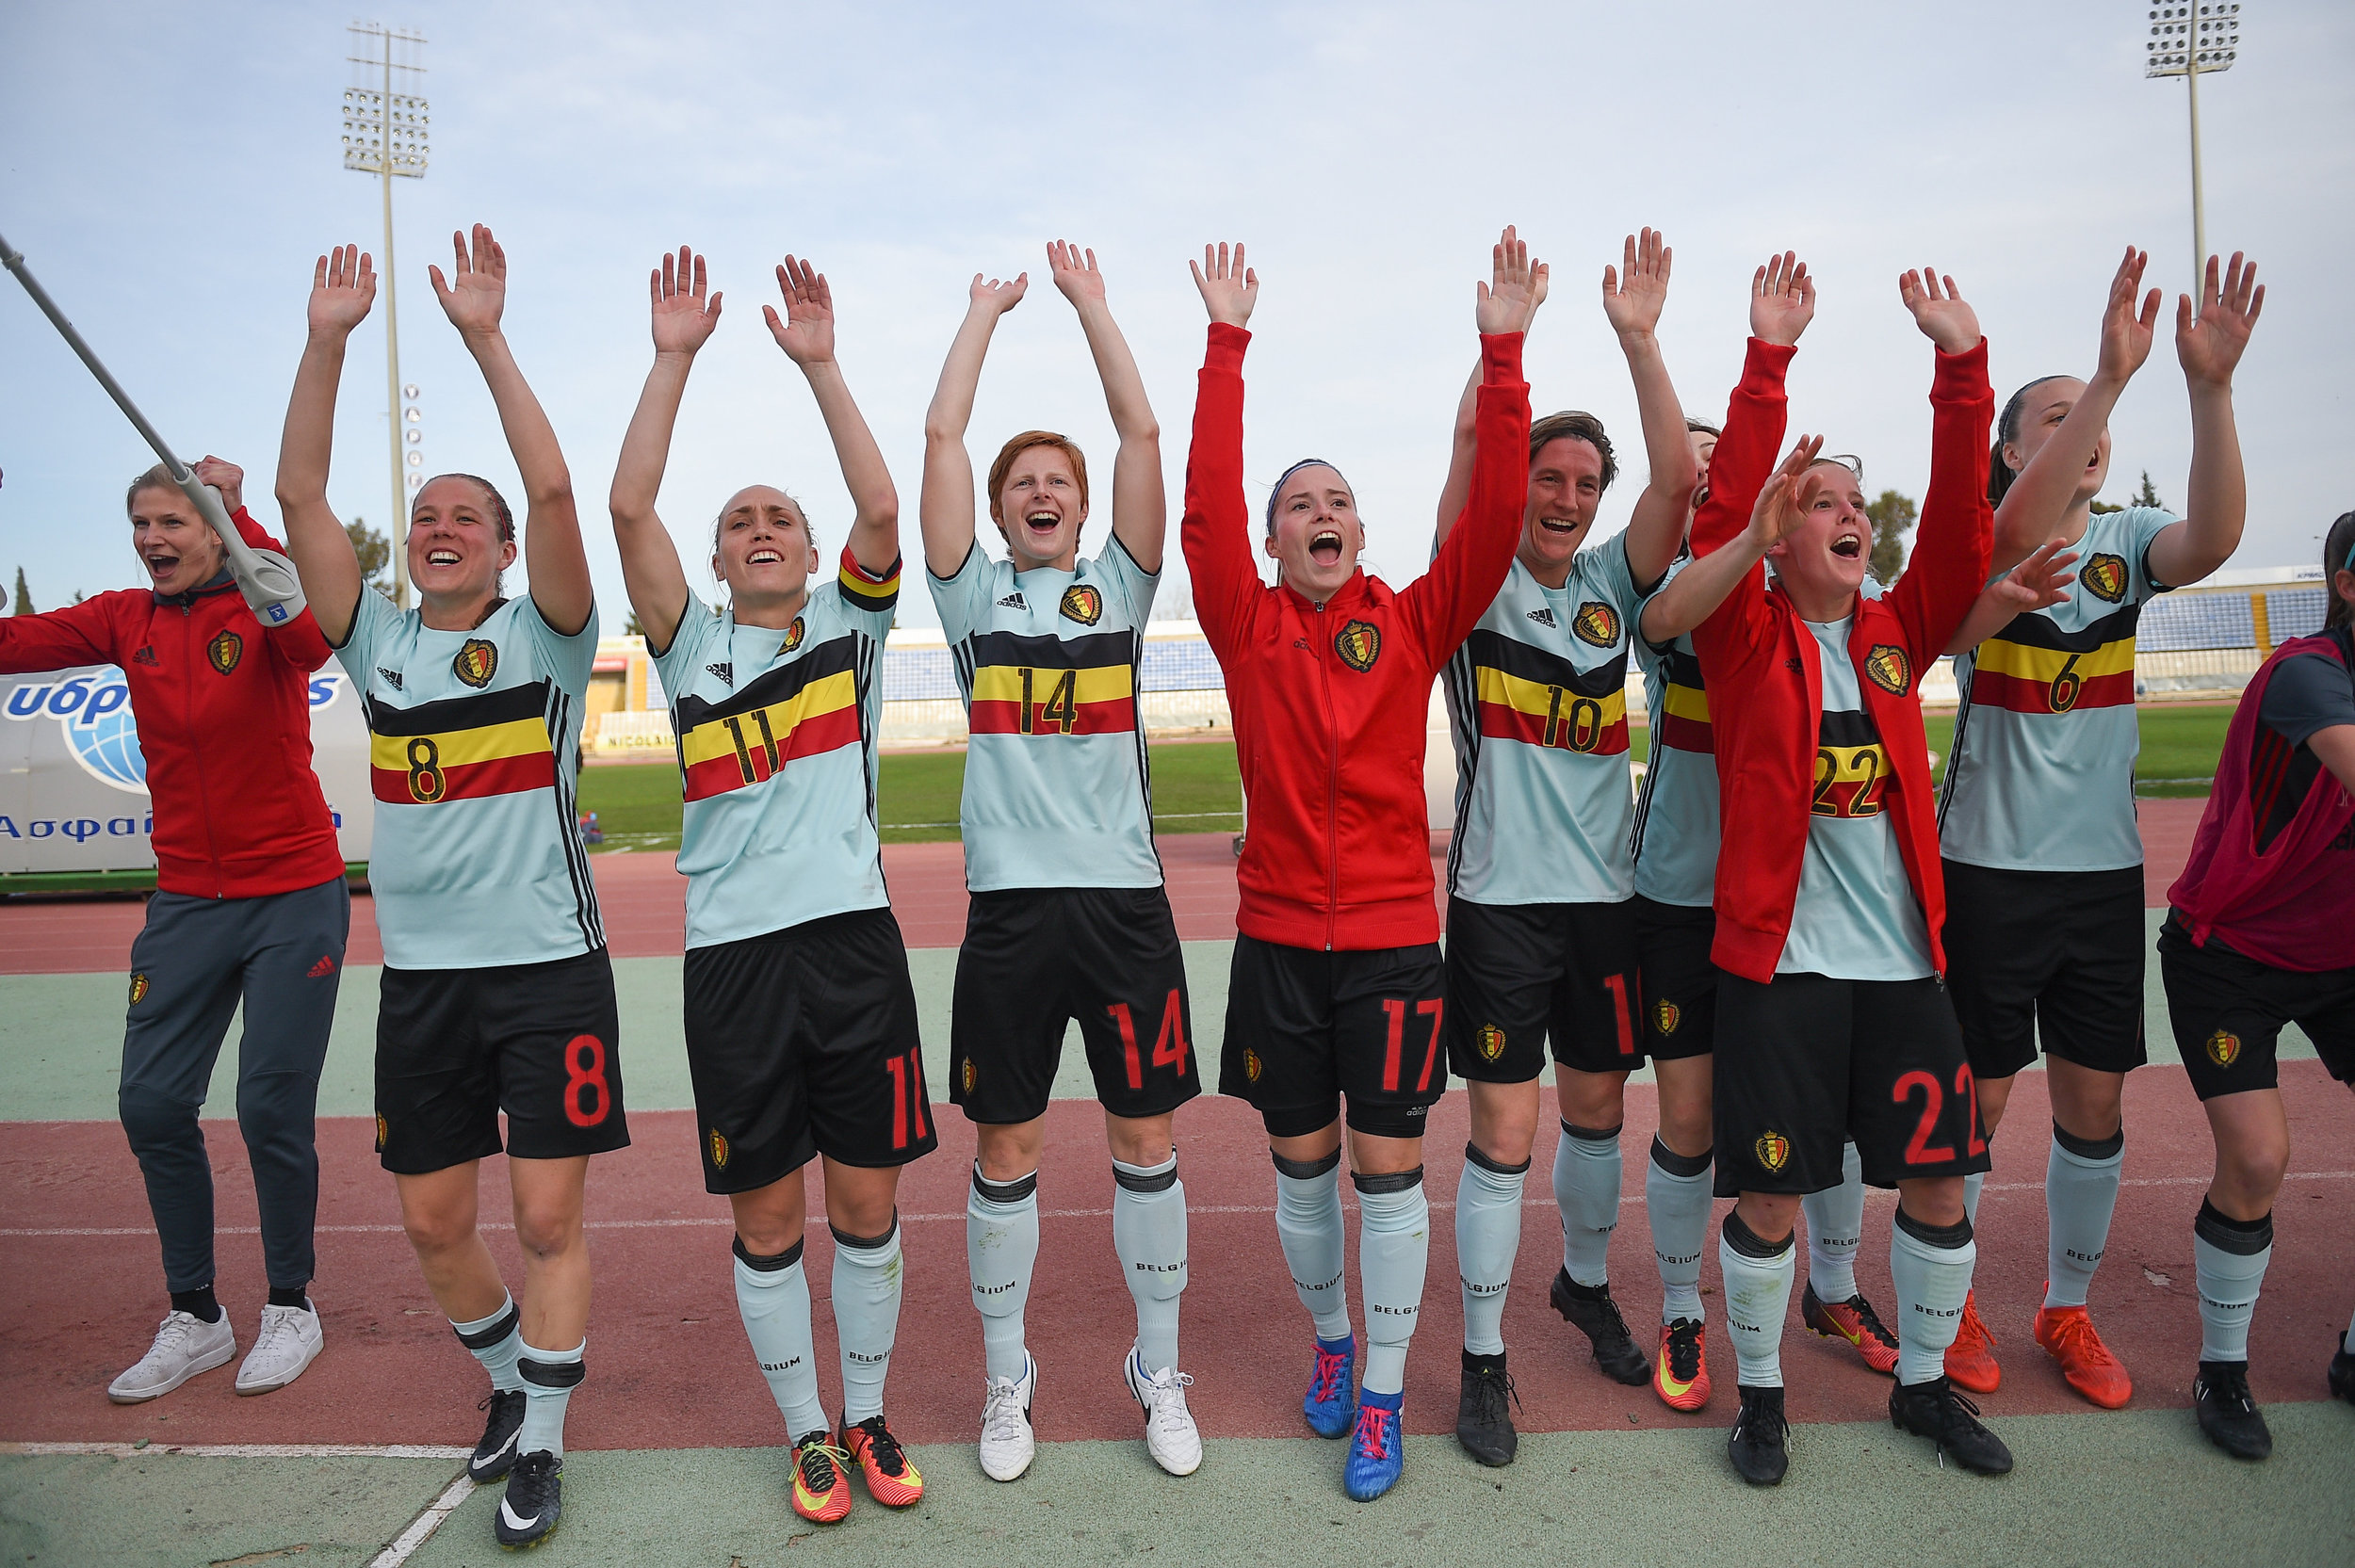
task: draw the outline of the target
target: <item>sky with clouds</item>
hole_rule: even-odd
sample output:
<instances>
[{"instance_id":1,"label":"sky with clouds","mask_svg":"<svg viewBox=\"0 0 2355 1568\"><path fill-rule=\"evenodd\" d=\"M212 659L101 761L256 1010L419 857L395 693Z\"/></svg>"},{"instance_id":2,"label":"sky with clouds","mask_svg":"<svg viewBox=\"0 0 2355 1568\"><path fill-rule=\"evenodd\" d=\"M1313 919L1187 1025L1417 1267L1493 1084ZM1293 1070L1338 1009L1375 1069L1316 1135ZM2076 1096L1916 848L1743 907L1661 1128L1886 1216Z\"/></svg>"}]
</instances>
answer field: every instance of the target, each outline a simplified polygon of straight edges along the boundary
<instances>
[{"instance_id":1,"label":"sky with clouds","mask_svg":"<svg viewBox=\"0 0 2355 1568\"><path fill-rule=\"evenodd\" d=\"M2037 374L2090 369L2103 288L2124 245L2145 245L2171 301L2191 272L2184 88L2140 75L2148 6L2105 0L2062 7L1369 4L639 7L421 3L382 19L427 34L432 169L397 187L403 377L421 386L427 468L514 478L483 384L424 283L458 224L493 223L512 261L507 331L568 452L610 630L624 600L603 503L613 457L649 361L644 276L667 245L706 249L729 309L690 387L660 505L693 564L717 504L742 483L782 483L837 541L850 508L807 389L759 322L782 253L814 257L835 285L841 363L899 479L912 559L923 412L973 273L1032 272L1031 294L999 329L969 436L979 464L1015 429L1061 428L1108 462L1113 435L1074 315L1045 277L1044 242L1064 235L1095 248L1160 415L1175 529L1204 320L1184 265L1207 238L1244 238L1264 282L1249 365L1247 473L1263 485L1300 455L1329 457L1356 485L1377 567L1398 582L1424 560L1454 403L1473 356L1472 292L1499 226L1517 221L1555 279L1528 352L1537 408L1587 407L1634 445L1634 400L1598 301L1600 270L1638 225L1662 227L1677 252L1662 341L1688 412L1719 414L1740 364L1749 270L1784 247L1808 258L1824 296L1792 374L1793 424L1866 460L1868 486L1920 493L1926 479L1930 351L1896 300L1895 275L1926 263L1953 274L1982 315L1999 396ZM344 238L381 251L377 182L340 168L347 15L307 5L91 4L0 9L0 229L185 456L211 450L243 462L263 520L313 257ZM2210 248L2257 257L2270 298L2235 388L2251 497L2239 566L2307 562L2331 517L2355 504L2343 456L2355 335L2344 269L2355 231L2355 7L2249 0L2240 62L2202 87ZM22 566L38 606L138 581L120 501L146 449L11 283L0 286L0 574ZM2115 415L2114 501L2148 468L2162 497L2181 501L2189 452L2185 389L2166 331ZM381 527L387 509L382 317L360 330L346 373L332 500ZM1621 526L1643 470L1634 451L1601 525ZM935 619L915 593L902 619Z\"/></svg>"}]
</instances>

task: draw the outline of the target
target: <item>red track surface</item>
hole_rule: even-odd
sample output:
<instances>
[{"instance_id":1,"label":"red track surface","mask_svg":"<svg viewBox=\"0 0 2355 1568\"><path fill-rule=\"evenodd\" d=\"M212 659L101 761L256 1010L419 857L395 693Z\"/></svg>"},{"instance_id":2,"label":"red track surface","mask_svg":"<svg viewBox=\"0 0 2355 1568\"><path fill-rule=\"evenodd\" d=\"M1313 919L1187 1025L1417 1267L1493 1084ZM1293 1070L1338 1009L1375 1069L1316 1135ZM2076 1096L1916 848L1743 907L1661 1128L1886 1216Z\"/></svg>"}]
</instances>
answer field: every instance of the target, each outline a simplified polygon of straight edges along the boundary
<instances>
[{"instance_id":1,"label":"red track surface","mask_svg":"<svg viewBox=\"0 0 2355 1568\"><path fill-rule=\"evenodd\" d=\"M322 1227L318 1244L328 1353L289 1391L240 1400L224 1368L150 1406L112 1407L104 1385L145 1347L161 1305L143 1198L119 1129L103 1123L0 1125L0 1184L10 1231L0 1278L0 1439L204 1443L460 1443L473 1440L481 1380L423 1290L361 1118L322 1122ZM594 1162L590 1209L597 1284L587 1382L573 1407L570 1441L590 1448L772 1445L782 1432L736 1317L723 1203L701 1192L690 1117L674 1111L637 1117L635 1148ZM1297 1435L1307 1333L1274 1235L1270 1172L1256 1119L1238 1102L1208 1097L1179 1117L1194 1271L1184 1307L1194 1409L1210 1435ZM2207 1137L2179 1066L2139 1071L2129 1079L2127 1182L2092 1304L2108 1341L2138 1378L2138 1404L2184 1406L2199 1340L2189 1228L2207 1172ZM1134 1321L1112 1255L1109 1176L1094 1106L1054 1104L1042 1181L1043 1249L1028 1322L1043 1372L1037 1424L1048 1439L1132 1437L1138 1414L1117 1378ZM2262 1401L2321 1398L2324 1365L2348 1310L2343 1218L2355 1165L2355 1117L2316 1062L2284 1063L2297 1172L2276 1207L2279 1242L2253 1334L2253 1388ZM904 1178L908 1290L892 1379L894 1425L907 1440L971 1442L980 1401L981 1338L965 1283L963 1206L971 1129L954 1115L942 1124L943 1148ZM1980 1219L1979 1302L2001 1345L2006 1385L1984 1402L1991 1414L2085 1410L2027 1334L2044 1273L2042 1075L2022 1075ZM1540 1157L1506 1322L1528 1431L1729 1422L1732 1363L1721 1339L1712 1344L1719 1390L1709 1410L1688 1418L1601 1378L1544 1298L1560 1252ZM1467 1114L1460 1091L1435 1110L1428 1156L1435 1221L1425 1311L1407 1376L1411 1429L1452 1431L1460 1328L1451 1214ZM1845 1350L1800 1329L1795 1301L1786 1361L1793 1417L1804 1421L1878 1419L1888 1389ZM1640 1087L1628 1096L1626 1221L1612 1249L1616 1288L1640 1334L1656 1319L1658 1295L1639 1195L1655 1103ZM222 1237L219 1289L248 1343L263 1294L252 1233ZM250 1181L234 1126L211 1125L223 1228L255 1223ZM809 1246L823 1386L838 1398L827 1295L832 1243L819 1225ZM1862 1283L1888 1315L1886 1196L1869 1205ZM512 1283L522 1277L511 1232L491 1238ZM118 1236L26 1236L57 1228L121 1228ZM492 1161L483 1211L496 1214Z\"/></svg>"},{"instance_id":2,"label":"red track surface","mask_svg":"<svg viewBox=\"0 0 2355 1568\"><path fill-rule=\"evenodd\" d=\"M110 973L125 969L130 945L144 920L144 904L136 898L49 899L0 903L0 974ZM683 951L684 882L668 853L600 855L593 858L611 951L614 957L674 956ZM910 947L954 947L962 941L966 904L961 844L885 845L883 853L895 909ZM1231 940L1238 897L1229 833L1166 835L1159 843L1181 940ZM2197 800L2146 800L2138 802L2146 852L2147 903L2156 908L2184 862L2204 801ZM355 898L348 963L375 964L382 962L371 898Z\"/></svg>"}]
</instances>

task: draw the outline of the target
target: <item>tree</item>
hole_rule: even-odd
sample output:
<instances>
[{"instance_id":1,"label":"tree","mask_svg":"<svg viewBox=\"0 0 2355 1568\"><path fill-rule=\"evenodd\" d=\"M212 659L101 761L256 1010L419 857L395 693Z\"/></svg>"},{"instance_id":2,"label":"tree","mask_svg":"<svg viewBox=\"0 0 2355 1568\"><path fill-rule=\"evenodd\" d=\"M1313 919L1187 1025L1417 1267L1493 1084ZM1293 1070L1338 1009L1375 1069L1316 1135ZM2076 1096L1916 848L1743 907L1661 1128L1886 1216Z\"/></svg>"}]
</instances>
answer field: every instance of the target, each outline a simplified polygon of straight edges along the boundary
<instances>
[{"instance_id":1,"label":"tree","mask_svg":"<svg viewBox=\"0 0 2355 1568\"><path fill-rule=\"evenodd\" d=\"M644 629L636 612L633 608L626 614L624 629L624 635L633 637L644 637Z\"/></svg>"},{"instance_id":2,"label":"tree","mask_svg":"<svg viewBox=\"0 0 2355 1568\"><path fill-rule=\"evenodd\" d=\"M2165 509L2165 505L2156 493L2148 471L2143 470L2140 487L2132 499L2135 506Z\"/></svg>"},{"instance_id":3,"label":"tree","mask_svg":"<svg viewBox=\"0 0 2355 1568\"><path fill-rule=\"evenodd\" d=\"M1866 514L1873 524L1874 535L1868 568L1872 575L1885 587L1893 582L1904 565L1905 554L1904 536L1911 531L1919 515L1915 501L1892 488L1866 505Z\"/></svg>"},{"instance_id":4,"label":"tree","mask_svg":"<svg viewBox=\"0 0 2355 1568\"><path fill-rule=\"evenodd\" d=\"M22 565L17 568L15 581L13 613L20 616L30 615L36 613Z\"/></svg>"},{"instance_id":5,"label":"tree","mask_svg":"<svg viewBox=\"0 0 2355 1568\"><path fill-rule=\"evenodd\" d=\"M366 525L364 518L355 516L345 527L352 544L365 586L382 591L388 589L383 575L390 561L390 542L386 537Z\"/></svg>"}]
</instances>

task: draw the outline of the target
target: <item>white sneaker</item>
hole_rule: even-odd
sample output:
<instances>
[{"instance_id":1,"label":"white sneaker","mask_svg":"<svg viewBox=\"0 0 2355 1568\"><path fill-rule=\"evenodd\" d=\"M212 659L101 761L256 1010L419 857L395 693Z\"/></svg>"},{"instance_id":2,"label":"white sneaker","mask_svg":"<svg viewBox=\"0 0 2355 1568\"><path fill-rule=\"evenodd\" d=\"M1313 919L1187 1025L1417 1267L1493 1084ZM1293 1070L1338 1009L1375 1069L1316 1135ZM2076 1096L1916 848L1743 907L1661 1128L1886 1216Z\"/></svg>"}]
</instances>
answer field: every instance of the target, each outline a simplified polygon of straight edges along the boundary
<instances>
[{"instance_id":1,"label":"white sneaker","mask_svg":"<svg viewBox=\"0 0 2355 1568\"><path fill-rule=\"evenodd\" d=\"M280 1389L295 1381L317 1356L324 1345L321 1322L314 1305L307 1301L302 1307L265 1305L256 1340L240 1367L236 1382L236 1392L242 1396L259 1395Z\"/></svg>"},{"instance_id":2,"label":"white sneaker","mask_svg":"<svg viewBox=\"0 0 2355 1568\"><path fill-rule=\"evenodd\" d=\"M1037 1375L1036 1362L1026 1353L1024 1375L1019 1379L989 1378L979 1447L981 1467L991 1479L1010 1483L1024 1475L1034 1458L1035 1443L1031 1414Z\"/></svg>"},{"instance_id":3,"label":"white sneaker","mask_svg":"<svg viewBox=\"0 0 2355 1568\"><path fill-rule=\"evenodd\" d=\"M168 1312L149 1350L139 1362L120 1375L108 1387L108 1398L116 1403L141 1403L172 1391L193 1377L226 1364L236 1352L236 1341L227 1314L209 1325L181 1310Z\"/></svg>"},{"instance_id":4,"label":"white sneaker","mask_svg":"<svg viewBox=\"0 0 2355 1568\"><path fill-rule=\"evenodd\" d=\"M1194 1473L1202 1463L1203 1453L1199 1432L1189 1410L1184 1391L1194 1380L1173 1368L1150 1373L1145 1368L1139 1352L1133 1349L1123 1368L1128 1387L1145 1412L1146 1443L1150 1456L1166 1473L1179 1478Z\"/></svg>"}]
</instances>

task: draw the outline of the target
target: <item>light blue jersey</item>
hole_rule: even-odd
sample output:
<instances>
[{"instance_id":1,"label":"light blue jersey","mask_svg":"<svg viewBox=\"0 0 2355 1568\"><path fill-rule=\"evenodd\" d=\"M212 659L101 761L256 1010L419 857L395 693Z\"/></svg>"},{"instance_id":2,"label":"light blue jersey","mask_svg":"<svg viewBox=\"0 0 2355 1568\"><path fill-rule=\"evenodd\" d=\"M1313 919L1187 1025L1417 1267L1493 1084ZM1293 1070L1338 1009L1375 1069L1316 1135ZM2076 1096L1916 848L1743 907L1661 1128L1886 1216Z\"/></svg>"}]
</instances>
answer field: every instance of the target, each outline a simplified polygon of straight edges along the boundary
<instances>
[{"instance_id":1,"label":"light blue jersey","mask_svg":"<svg viewBox=\"0 0 2355 1568\"><path fill-rule=\"evenodd\" d=\"M1456 816L1449 861L1448 892L1470 902L1499 905L1622 901L1632 893L1634 871L1630 845L1633 811L1624 681L1642 601L1632 580L1622 537L1577 552L1563 590L1546 589L1517 558L1498 597L1444 669L1442 682L1458 764Z\"/></svg>"},{"instance_id":2,"label":"light blue jersey","mask_svg":"<svg viewBox=\"0 0 2355 1568\"><path fill-rule=\"evenodd\" d=\"M1776 972L1811 973L1851 980L1903 981L1932 976L1926 921L1910 883L1884 798L1891 777L1887 752L1862 699L1848 647L1852 617L1831 623L1804 622L1819 643L1821 718L1810 829L1791 929Z\"/></svg>"},{"instance_id":3,"label":"light blue jersey","mask_svg":"<svg viewBox=\"0 0 2355 1568\"><path fill-rule=\"evenodd\" d=\"M1140 567L1114 535L1098 556L1069 572L1046 567L1017 574L1010 561L989 559L976 543L953 576L928 576L967 710L970 731L960 812L969 891L1027 888L1159 887L1164 881L1152 833L1149 775L1137 694L1143 634L1159 579Z\"/></svg>"},{"instance_id":4,"label":"light blue jersey","mask_svg":"<svg viewBox=\"0 0 2355 1568\"><path fill-rule=\"evenodd\" d=\"M606 945L593 883L577 828L577 787L582 707L598 641L596 614L569 638L549 627L529 597L502 602L472 631L435 631L374 590L363 590L339 660L360 692L370 736L375 819L369 875L386 964L407 970L465 969L543 962L573 957Z\"/></svg>"},{"instance_id":5,"label":"light blue jersey","mask_svg":"<svg viewBox=\"0 0 2355 1568\"><path fill-rule=\"evenodd\" d=\"M1636 894L1658 903L1695 908L1711 907L1719 845L1719 788L1707 689L1689 632L1658 649L1643 640L1638 631L1634 652L1645 675L1648 723L1648 759L1632 835ZM1662 590L1692 560L1681 558L1662 581Z\"/></svg>"},{"instance_id":6,"label":"light blue jersey","mask_svg":"<svg viewBox=\"0 0 2355 1568\"><path fill-rule=\"evenodd\" d=\"M2136 625L2141 606L2167 589L2150 576L2146 555L2159 532L2178 520L2160 509L2134 508L2090 517L2066 600L2022 615L1954 663L1961 699L1940 806L1941 854L1960 862L1993 868L2044 871L2091 871L2136 866L2144 860L2132 785L2140 743L2135 694Z\"/></svg>"},{"instance_id":7,"label":"light blue jersey","mask_svg":"<svg viewBox=\"0 0 2355 1568\"><path fill-rule=\"evenodd\" d=\"M879 662L898 594L898 566L880 580L863 572L846 549L838 579L812 587L802 612L787 629L746 626L691 595L671 645L655 656L663 689L670 695L685 801L678 870L688 878L687 945L690 949L757 936L849 911L888 907L877 832L875 740L881 714Z\"/></svg>"}]
</instances>

